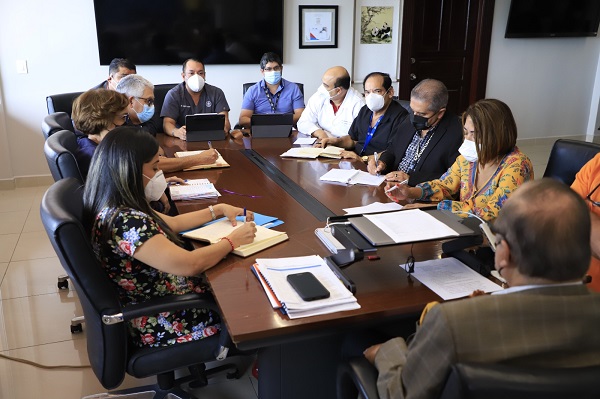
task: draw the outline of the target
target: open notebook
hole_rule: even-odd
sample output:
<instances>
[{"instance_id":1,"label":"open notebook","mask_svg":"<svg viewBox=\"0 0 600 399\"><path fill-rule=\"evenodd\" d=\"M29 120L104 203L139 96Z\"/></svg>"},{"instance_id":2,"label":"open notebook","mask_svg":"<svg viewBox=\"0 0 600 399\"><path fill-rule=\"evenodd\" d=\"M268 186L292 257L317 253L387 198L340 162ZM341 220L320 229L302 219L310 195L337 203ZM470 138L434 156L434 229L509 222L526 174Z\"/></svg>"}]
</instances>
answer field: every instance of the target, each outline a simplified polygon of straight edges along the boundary
<instances>
[{"instance_id":1,"label":"open notebook","mask_svg":"<svg viewBox=\"0 0 600 399\"><path fill-rule=\"evenodd\" d=\"M215 198L221 195L220 194L208 179L188 179L185 185L170 185L169 188L172 200L176 201L181 200L188 200L208 198Z\"/></svg>"},{"instance_id":2,"label":"open notebook","mask_svg":"<svg viewBox=\"0 0 600 399\"><path fill-rule=\"evenodd\" d=\"M341 152L345 150L339 147L333 146L329 146L325 148L307 147L297 147L291 148L279 156L284 157L305 158L314 159L321 157L340 159L341 157Z\"/></svg>"},{"instance_id":3,"label":"open notebook","mask_svg":"<svg viewBox=\"0 0 600 399\"><path fill-rule=\"evenodd\" d=\"M219 168L224 167L228 167L230 166L223 158L220 153L216 152L218 153L218 157L215 163L209 164L198 165L188 168L184 169L184 171L203 169ZM200 154L204 151L208 150L199 150L197 151L182 151L174 153L175 157L182 157Z\"/></svg>"},{"instance_id":4,"label":"open notebook","mask_svg":"<svg viewBox=\"0 0 600 399\"><path fill-rule=\"evenodd\" d=\"M257 230L254 242L237 247L232 253L244 257L248 256L270 247L288 239L287 233L273 230L257 225L256 228ZM221 238L227 236L235 229L243 225L242 221L236 226L232 226L230 220L223 220L192 230L182 233L184 237L206 242L213 244L219 242Z\"/></svg>"},{"instance_id":5,"label":"open notebook","mask_svg":"<svg viewBox=\"0 0 600 399\"><path fill-rule=\"evenodd\" d=\"M381 185L385 179L385 176L378 176L372 175L367 172L354 169L332 169L319 178L322 181L340 183L352 185L357 184L377 186Z\"/></svg>"}]
</instances>

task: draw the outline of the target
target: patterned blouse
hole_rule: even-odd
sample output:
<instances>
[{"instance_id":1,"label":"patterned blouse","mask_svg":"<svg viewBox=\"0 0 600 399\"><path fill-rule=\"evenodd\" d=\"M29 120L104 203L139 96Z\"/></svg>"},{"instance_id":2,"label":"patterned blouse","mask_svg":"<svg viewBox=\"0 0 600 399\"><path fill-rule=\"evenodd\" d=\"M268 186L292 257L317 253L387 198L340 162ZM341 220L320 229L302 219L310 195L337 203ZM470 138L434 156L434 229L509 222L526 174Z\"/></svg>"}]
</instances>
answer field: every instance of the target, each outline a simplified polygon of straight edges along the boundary
<instances>
[{"instance_id":1,"label":"patterned blouse","mask_svg":"<svg viewBox=\"0 0 600 399\"><path fill-rule=\"evenodd\" d=\"M498 167L488 182L479 190L475 192L475 185L477 162L470 163L460 154L455 162L446 173L436 180L419 184L415 187L420 187L423 191L421 199L425 200L440 201L437 209L445 209L454 212L465 212L472 213L487 221L493 221L498 215L499 210L508 197L523 183L534 178L533 166L528 157L516 147L503 158ZM459 201L452 200L457 193L460 193Z\"/></svg>"},{"instance_id":2,"label":"patterned blouse","mask_svg":"<svg viewBox=\"0 0 600 399\"><path fill-rule=\"evenodd\" d=\"M92 246L97 257L109 276L116 284L123 304L133 303L171 294L202 293L210 294L207 288L198 277L182 277L163 272L137 260L133 257L135 250L156 234L165 234L153 218L145 213L129 208L120 209L112 222L110 236L103 236L102 231L105 223L109 222L113 209L105 208L96 218L92 231ZM164 346L201 339L213 335L219 331L220 327L218 315L213 315L211 311L206 309L189 309L172 313L167 312L142 317L132 320L129 325L129 330L137 345L142 346Z\"/></svg>"}]
</instances>

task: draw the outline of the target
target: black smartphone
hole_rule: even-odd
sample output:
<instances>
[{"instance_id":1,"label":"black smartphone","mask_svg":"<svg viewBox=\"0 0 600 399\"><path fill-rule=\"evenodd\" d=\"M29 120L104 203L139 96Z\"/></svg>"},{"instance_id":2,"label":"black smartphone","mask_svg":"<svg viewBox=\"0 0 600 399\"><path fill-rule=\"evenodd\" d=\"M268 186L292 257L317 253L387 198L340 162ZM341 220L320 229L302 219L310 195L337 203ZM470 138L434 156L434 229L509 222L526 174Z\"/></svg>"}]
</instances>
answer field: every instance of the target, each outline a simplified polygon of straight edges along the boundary
<instances>
[{"instance_id":1,"label":"black smartphone","mask_svg":"<svg viewBox=\"0 0 600 399\"><path fill-rule=\"evenodd\" d=\"M313 274L309 272L303 272L301 273L291 274L287 276L287 280L290 284L303 300L309 301L327 298L331 295L329 292Z\"/></svg>"}]
</instances>

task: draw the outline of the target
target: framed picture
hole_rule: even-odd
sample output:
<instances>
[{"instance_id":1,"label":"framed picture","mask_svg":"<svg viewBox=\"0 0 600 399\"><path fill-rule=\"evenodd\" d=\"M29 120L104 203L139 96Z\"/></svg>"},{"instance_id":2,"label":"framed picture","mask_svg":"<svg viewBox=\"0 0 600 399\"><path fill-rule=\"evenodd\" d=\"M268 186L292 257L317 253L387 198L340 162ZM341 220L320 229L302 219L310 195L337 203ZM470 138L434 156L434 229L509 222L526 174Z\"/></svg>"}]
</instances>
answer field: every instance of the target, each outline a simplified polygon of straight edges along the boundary
<instances>
[{"instance_id":1,"label":"framed picture","mask_svg":"<svg viewBox=\"0 0 600 399\"><path fill-rule=\"evenodd\" d=\"M299 48L337 48L337 22L338 6L307 6L299 5Z\"/></svg>"}]
</instances>

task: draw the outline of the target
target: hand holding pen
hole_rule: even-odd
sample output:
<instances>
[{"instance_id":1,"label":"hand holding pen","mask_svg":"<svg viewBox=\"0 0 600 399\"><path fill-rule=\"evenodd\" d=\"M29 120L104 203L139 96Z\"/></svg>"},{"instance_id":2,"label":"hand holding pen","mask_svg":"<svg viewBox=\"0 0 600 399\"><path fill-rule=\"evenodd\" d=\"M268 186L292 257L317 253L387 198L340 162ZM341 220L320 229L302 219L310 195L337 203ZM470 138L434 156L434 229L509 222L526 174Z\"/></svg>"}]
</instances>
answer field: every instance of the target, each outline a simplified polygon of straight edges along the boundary
<instances>
[{"instance_id":1,"label":"hand holding pen","mask_svg":"<svg viewBox=\"0 0 600 399\"><path fill-rule=\"evenodd\" d=\"M386 196L396 202L409 198L409 191L411 188L407 184L409 179L406 179L400 182L388 182L386 186L385 192Z\"/></svg>"}]
</instances>

